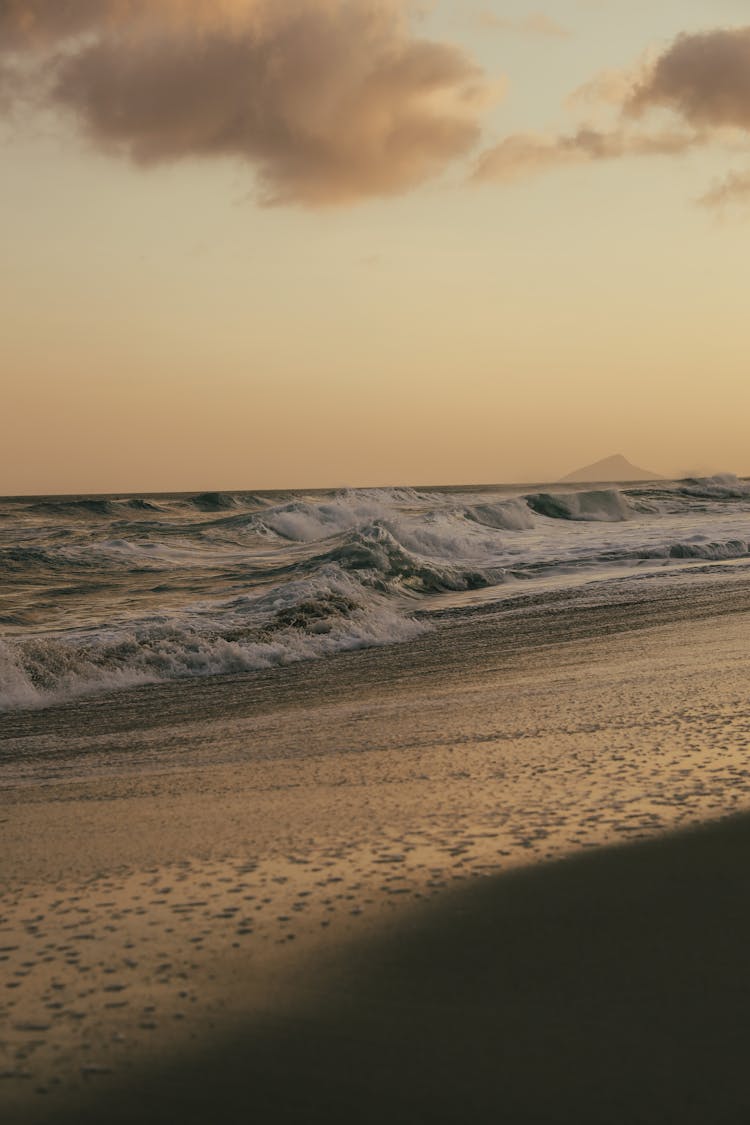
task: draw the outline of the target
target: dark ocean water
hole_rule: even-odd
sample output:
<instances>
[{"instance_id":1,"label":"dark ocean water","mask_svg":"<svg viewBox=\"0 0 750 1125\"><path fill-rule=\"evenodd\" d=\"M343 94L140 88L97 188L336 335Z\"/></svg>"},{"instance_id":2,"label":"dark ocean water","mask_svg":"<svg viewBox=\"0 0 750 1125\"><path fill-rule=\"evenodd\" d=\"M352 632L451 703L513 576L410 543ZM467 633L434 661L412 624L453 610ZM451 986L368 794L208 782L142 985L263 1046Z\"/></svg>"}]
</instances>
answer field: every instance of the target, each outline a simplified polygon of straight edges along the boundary
<instances>
[{"instance_id":1,"label":"dark ocean water","mask_svg":"<svg viewBox=\"0 0 750 1125\"><path fill-rule=\"evenodd\" d=\"M734 578L750 563L750 482L728 476L633 485L395 489L283 493L209 493L201 495L15 498L0 500L0 709L40 708L78 697L172 681L183 682L316 660L344 651L403 643L440 629L447 610L453 615L531 595L600 591L606 601L607 583L684 582L709 567Z\"/></svg>"}]
</instances>

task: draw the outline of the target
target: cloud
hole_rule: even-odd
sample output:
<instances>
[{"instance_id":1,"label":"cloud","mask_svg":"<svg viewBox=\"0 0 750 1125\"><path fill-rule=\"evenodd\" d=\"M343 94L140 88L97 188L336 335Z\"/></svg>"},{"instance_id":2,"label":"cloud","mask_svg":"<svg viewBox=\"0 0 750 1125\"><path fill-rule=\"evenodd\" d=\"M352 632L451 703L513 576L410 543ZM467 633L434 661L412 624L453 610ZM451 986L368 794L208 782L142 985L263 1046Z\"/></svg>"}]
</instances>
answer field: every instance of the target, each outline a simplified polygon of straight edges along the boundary
<instances>
[{"instance_id":1,"label":"cloud","mask_svg":"<svg viewBox=\"0 0 750 1125\"><path fill-rule=\"evenodd\" d=\"M563 166L616 159L626 156L674 155L688 151L700 143L700 134L678 130L661 130L653 133L629 132L623 130L603 131L583 126L571 134L552 136L530 133L511 135L482 155L474 172L474 179L481 181L494 180L509 181Z\"/></svg>"},{"instance_id":2,"label":"cloud","mask_svg":"<svg viewBox=\"0 0 750 1125\"><path fill-rule=\"evenodd\" d=\"M47 79L47 102L70 112L97 147L147 165L190 158L233 157L247 161L256 170L263 199L268 203L335 204L406 191L441 171L453 160L469 151L479 138L479 116L491 89L474 62L459 48L415 37L397 0L211 0L0 0L0 39L16 56L38 57Z\"/></svg>"},{"instance_id":3,"label":"cloud","mask_svg":"<svg viewBox=\"0 0 750 1125\"><path fill-rule=\"evenodd\" d=\"M721 210L734 205L746 206L750 204L750 170L738 172L732 172L699 198L698 202L707 207Z\"/></svg>"},{"instance_id":4,"label":"cloud","mask_svg":"<svg viewBox=\"0 0 750 1125\"><path fill-rule=\"evenodd\" d=\"M485 28L551 38L568 38L570 33L567 29L550 17L543 13L533 13L521 19L512 19L499 16L490 9L484 9L478 16L479 23Z\"/></svg>"},{"instance_id":5,"label":"cloud","mask_svg":"<svg viewBox=\"0 0 750 1125\"><path fill-rule=\"evenodd\" d=\"M700 127L737 127L750 130L750 27L711 31L700 34L682 35L656 60L650 71L640 82L625 103L626 112L637 117L656 106L670 109L690 123Z\"/></svg>"},{"instance_id":6,"label":"cloud","mask_svg":"<svg viewBox=\"0 0 750 1125\"><path fill-rule=\"evenodd\" d=\"M574 111L600 107L613 107L620 109L633 97L636 91L650 73L656 59L652 51L648 51L634 64L627 68L602 70L574 90L566 99L566 107Z\"/></svg>"},{"instance_id":7,"label":"cloud","mask_svg":"<svg viewBox=\"0 0 750 1125\"><path fill-rule=\"evenodd\" d=\"M700 146L729 143L741 131L745 146L750 128L750 27L741 27L680 36L661 53L645 55L630 70L602 72L577 90L568 99L568 107L579 113L595 104L609 116L605 125L594 128L586 121L567 133L510 135L480 156L473 178L479 180L507 180L567 165L637 156L674 156ZM733 174L702 197L706 205L722 205L750 193L750 174ZM657 127L648 121L649 116L656 116Z\"/></svg>"},{"instance_id":8,"label":"cloud","mask_svg":"<svg viewBox=\"0 0 750 1125\"><path fill-rule=\"evenodd\" d=\"M189 29L194 32L210 27L239 25L257 17L262 11L264 5L257 0L136 0L0 0L0 46L4 49L42 49L50 44L87 32L117 29L141 36L158 28Z\"/></svg>"}]
</instances>

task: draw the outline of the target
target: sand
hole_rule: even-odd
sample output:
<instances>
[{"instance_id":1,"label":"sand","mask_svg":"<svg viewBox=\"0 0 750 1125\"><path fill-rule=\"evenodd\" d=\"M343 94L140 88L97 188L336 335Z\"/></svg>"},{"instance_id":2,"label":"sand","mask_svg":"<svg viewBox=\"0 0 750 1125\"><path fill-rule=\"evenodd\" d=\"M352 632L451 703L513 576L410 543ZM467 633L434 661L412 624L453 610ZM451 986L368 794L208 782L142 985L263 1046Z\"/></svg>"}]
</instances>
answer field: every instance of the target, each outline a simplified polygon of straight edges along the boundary
<instances>
[{"instance_id":1,"label":"sand","mask_svg":"<svg viewBox=\"0 0 750 1125\"><path fill-rule=\"evenodd\" d=\"M248 681L196 686L189 709L178 692L140 693L138 717L126 697L6 721L0 841L4 887L0 936L4 1017L0 1058L2 1121L282 1121L736 1122L750 1116L745 1079L749 825L742 814L750 807L747 595L704 597L679 604L664 598L633 613L606 607L577 622L548 612L500 646L494 619L454 633L441 654L427 641L387 653L363 653Z\"/></svg>"}]
</instances>

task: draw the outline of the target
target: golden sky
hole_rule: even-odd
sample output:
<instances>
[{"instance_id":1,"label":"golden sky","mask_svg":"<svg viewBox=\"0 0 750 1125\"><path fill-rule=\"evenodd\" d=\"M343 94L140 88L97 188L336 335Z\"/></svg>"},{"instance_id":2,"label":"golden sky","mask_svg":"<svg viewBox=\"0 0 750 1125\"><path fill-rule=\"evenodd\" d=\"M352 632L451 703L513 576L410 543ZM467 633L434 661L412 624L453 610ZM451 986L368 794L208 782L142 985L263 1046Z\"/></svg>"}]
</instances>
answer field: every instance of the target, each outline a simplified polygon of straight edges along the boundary
<instances>
[{"instance_id":1,"label":"golden sky","mask_svg":"<svg viewBox=\"0 0 750 1125\"><path fill-rule=\"evenodd\" d=\"M2 240L0 366L0 493L298 487L543 480L615 452L668 475L725 470L748 474L747 272L750 195L750 30L745 0L434 0L213 0L0 0L0 234Z\"/></svg>"}]
</instances>

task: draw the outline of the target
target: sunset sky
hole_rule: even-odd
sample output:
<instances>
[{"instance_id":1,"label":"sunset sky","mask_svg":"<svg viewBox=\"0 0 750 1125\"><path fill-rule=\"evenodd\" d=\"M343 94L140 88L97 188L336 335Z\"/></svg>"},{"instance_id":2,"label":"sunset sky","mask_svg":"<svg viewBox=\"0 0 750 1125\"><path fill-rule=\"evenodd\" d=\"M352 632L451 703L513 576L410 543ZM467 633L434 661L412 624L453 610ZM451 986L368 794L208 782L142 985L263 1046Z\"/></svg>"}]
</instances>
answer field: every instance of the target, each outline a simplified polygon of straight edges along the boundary
<instances>
[{"instance_id":1,"label":"sunset sky","mask_svg":"<svg viewBox=\"0 0 750 1125\"><path fill-rule=\"evenodd\" d=\"M417 4L378 0L0 0L0 206L2 215L0 493L268 488L545 480L617 451L665 475L725 470L749 474L748 274L750 224L750 13L746 0L442 0Z\"/></svg>"}]
</instances>

